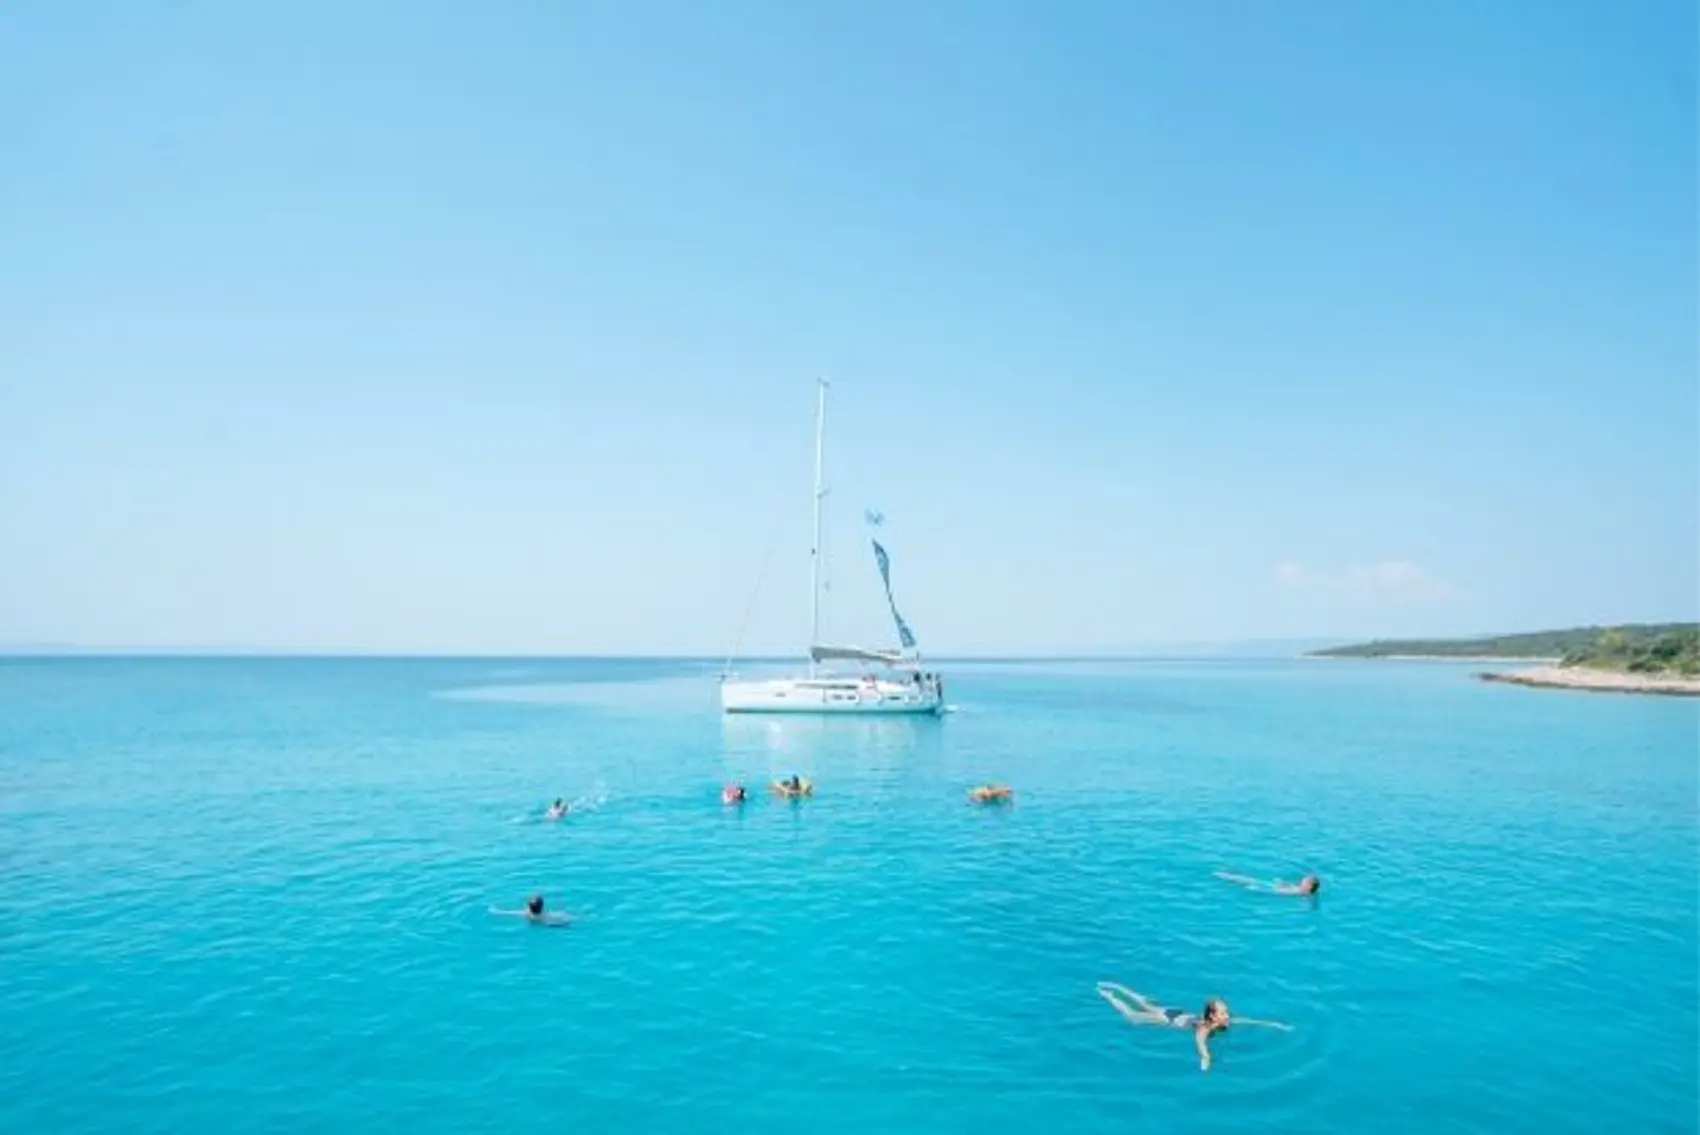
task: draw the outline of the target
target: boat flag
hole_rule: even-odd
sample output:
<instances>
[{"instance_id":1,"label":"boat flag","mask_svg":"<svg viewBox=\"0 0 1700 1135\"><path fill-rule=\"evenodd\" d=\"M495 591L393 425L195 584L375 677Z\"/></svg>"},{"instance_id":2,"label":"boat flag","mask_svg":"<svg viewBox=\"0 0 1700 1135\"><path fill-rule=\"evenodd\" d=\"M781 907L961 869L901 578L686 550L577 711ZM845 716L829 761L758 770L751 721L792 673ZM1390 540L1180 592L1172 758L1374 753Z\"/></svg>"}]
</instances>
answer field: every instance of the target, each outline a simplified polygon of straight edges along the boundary
<instances>
[{"instance_id":1,"label":"boat flag","mask_svg":"<svg viewBox=\"0 0 1700 1135\"><path fill-rule=\"evenodd\" d=\"M897 628L900 642L904 649L913 649L916 645L916 640L912 632L903 619L896 606L891 587L889 558L887 552L876 539L871 541L879 570L883 580L891 612Z\"/></svg>"}]
</instances>

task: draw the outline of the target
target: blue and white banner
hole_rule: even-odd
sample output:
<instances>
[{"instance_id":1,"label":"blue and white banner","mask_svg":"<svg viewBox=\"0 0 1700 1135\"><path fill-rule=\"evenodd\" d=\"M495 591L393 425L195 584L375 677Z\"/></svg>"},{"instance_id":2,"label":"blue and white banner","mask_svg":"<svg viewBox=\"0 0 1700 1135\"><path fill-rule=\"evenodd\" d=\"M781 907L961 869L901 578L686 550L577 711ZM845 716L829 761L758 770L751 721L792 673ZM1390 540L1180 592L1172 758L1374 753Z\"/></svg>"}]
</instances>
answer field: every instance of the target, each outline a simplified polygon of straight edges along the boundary
<instances>
[{"instance_id":1,"label":"blue and white banner","mask_svg":"<svg viewBox=\"0 0 1700 1135\"><path fill-rule=\"evenodd\" d=\"M891 587L889 558L886 551L877 540L872 540L872 544L878 566L885 588L889 606L897 628L901 646L905 649L913 649L916 645L915 637L903 619L896 606Z\"/></svg>"}]
</instances>

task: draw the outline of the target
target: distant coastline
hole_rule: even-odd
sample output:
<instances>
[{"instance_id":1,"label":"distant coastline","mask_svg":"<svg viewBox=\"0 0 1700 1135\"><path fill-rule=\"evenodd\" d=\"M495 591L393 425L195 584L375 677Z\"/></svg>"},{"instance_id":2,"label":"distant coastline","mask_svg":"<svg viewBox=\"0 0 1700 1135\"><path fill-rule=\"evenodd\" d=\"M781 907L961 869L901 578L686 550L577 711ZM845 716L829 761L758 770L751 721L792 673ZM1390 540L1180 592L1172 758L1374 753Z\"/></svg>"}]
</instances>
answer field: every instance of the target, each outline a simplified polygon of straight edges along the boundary
<instances>
[{"instance_id":1,"label":"distant coastline","mask_svg":"<svg viewBox=\"0 0 1700 1135\"><path fill-rule=\"evenodd\" d=\"M1321 658L1530 664L1528 669L1485 671L1476 676L1483 681L1578 691L1700 696L1700 623L1674 623L1581 628L1460 640L1385 640L1328 648L1308 655Z\"/></svg>"},{"instance_id":2,"label":"distant coastline","mask_svg":"<svg viewBox=\"0 0 1700 1135\"><path fill-rule=\"evenodd\" d=\"M1561 659L1556 655L1540 655L1518 656L1491 654L1388 654L1362 655L1315 651L1299 655L1303 659L1322 660L1362 660L1368 658L1378 661L1476 663L1557 664Z\"/></svg>"}]
</instances>

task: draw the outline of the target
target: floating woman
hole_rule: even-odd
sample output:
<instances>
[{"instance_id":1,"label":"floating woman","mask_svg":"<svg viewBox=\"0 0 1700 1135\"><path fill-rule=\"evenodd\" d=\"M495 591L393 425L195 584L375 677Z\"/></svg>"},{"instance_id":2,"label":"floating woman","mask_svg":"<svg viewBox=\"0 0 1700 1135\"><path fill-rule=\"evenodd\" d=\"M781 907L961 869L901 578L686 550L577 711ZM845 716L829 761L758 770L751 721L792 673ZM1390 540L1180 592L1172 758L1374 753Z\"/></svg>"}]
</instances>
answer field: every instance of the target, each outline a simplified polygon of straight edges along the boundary
<instances>
[{"instance_id":1,"label":"floating woman","mask_svg":"<svg viewBox=\"0 0 1700 1135\"><path fill-rule=\"evenodd\" d=\"M1193 1014L1177 1009L1165 1007L1126 987L1112 982L1099 982L1096 990L1116 1011L1132 1024L1174 1028L1190 1031L1193 1036L1202 1071L1209 1071L1212 1061L1208 1040L1215 1033L1225 1031L1233 1024L1272 1028L1282 1031L1291 1031L1291 1026L1278 1022L1232 1017L1225 1001L1214 997L1207 1000L1200 1014Z\"/></svg>"},{"instance_id":2,"label":"floating woman","mask_svg":"<svg viewBox=\"0 0 1700 1135\"><path fill-rule=\"evenodd\" d=\"M1321 885L1320 878L1313 874L1307 874L1295 883L1289 883L1281 880L1265 881L1226 872L1216 872L1217 877L1249 889L1285 895L1314 896L1319 893Z\"/></svg>"}]
</instances>

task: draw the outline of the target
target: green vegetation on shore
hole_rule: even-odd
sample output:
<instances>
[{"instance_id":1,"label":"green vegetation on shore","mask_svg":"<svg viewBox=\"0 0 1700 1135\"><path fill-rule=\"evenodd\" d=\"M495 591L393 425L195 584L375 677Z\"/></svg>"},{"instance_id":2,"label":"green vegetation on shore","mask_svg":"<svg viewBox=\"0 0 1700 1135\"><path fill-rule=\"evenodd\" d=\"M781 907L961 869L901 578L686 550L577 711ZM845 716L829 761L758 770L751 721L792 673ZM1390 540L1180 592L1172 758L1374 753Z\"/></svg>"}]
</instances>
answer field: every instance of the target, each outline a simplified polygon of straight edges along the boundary
<instances>
[{"instance_id":1,"label":"green vegetation on shore","mask_svg":"<svg viewBox=\"0 0 1700 1135\"><path fill-rule=\"evenodd\" d=\"M1562 666L1583 666L1645 674L1700 675L1700 623L1676 623L1582 628L1471 639L1419 640L1384 640L1314 651L1314 656L1348 658L1430 657L1444 658L1556 659Z\"/></svg>"}]
</instances>

